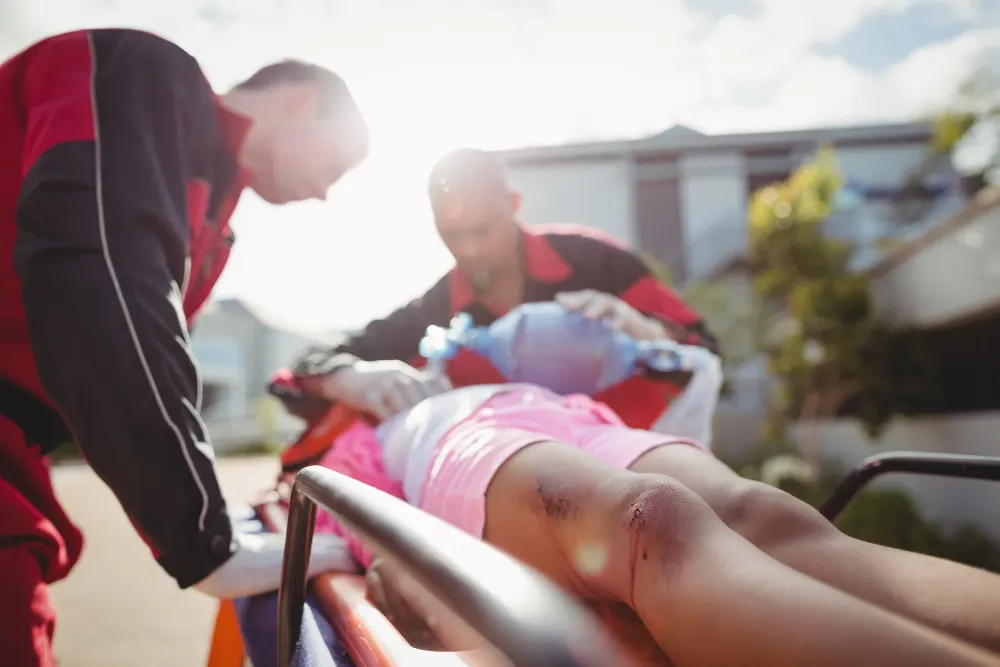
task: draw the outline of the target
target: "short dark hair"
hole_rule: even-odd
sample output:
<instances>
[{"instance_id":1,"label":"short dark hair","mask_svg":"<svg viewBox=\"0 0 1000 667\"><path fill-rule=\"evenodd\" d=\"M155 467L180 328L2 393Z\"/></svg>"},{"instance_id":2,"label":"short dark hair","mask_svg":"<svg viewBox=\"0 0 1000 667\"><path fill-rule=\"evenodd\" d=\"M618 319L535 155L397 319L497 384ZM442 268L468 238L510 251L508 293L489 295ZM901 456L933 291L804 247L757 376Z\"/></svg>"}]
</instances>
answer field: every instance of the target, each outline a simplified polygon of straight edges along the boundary
<instances>
[{"instance_id":1,"label":"short dark hair","mask_svg":"<svg viewBox=\"0 0 1000 667\"><path fill-rule=\"evenodd\" d=\"M432 169L428 185L429 193L432 199L446 193L503 192L510 190L505 166L500 158L494 154L480 149L470 148L459 148L448 153L439 160Z\"/></svg>"},{"instance_id":2,"label":"short dark hair","mask_svg":"<svg viewBox=\"0 0 1000 667\"><path fill-rule=\"evenodd\" d=\"M352 164L356 164L367 156L369 148L369 133L367 125L346 83L339 75L324 67L303 61L292 59L288 59L262 67L249 78L235 86L232 90L258 91L282 84L311 84L317 86L321 92L319 112L323 118L347 119L353 129L351 133L352 145Z\"/></svg>"},{"instance_id":3,"label":"short dark hair","mask_svg":"<svg viewBox=\"0 0 1000 667\"><path fill-rule=\"evenodd\" d=\"M346 113L360 115L358 108L344 80L334 72L324 67L296 59L287 59L263 67L247 79L235 86L232 90L262 90L278 85L292 83L305 83L317 85L323 92L320 111L325 114L337 114Z\"/></svg>"}]
</instances>

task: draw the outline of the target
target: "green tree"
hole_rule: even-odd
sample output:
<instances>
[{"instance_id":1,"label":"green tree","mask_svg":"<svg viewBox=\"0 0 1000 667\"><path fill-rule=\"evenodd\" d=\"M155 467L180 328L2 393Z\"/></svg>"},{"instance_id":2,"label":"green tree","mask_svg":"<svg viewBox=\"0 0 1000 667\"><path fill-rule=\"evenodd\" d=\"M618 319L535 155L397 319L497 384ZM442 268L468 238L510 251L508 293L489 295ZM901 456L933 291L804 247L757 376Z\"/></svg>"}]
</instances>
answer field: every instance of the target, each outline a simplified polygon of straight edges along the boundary
<instances>
[{"instance_id":1,"label":"green tree","mask_svg":"<svg viewBox=\"0 0 1000 667\"><path fill-rule=\"evenodd\" d=\"M766 357L777 387L772 398L765 439L772 442L784 442L790 421L826 417L839 413L850 399L853 411L874 438L893 414L894 380L890 371L889 332L874 316L867 277L849 269L853 247L845 241L824 234L823 223L833 211L842 179L832 149L824 148L785 181L765 187L753 195L748 214L752 284L761 308L758 347Z\"/></svg>"},{"instance_id":2,"label":"green tree","mask_svg":"<svg viewBox=\"0 0 1000 667\"><path fill-rule=\"evenodd\" d=\"M973 165L964 169L966 173L964 179L967 192L971 194L984 186L1000 169L1000 68L981 68L970 76L960 85L944 111L935 115L932 121L934 129L926 157L910 175L904 189L903 214L906 215L906 204L916 209L915 215L919 215L919 201L924 180L951 160L953 153L973 134L977 135L984 149Z\"/></svg>"},{"instance_id":3,"label":"green tree","mask_svg":"<svg viewBox=\"0 0 1000 667\"><path fill-rule=\"evenodd\" d=\"M735 276L731 278L723 277L711 282L697 282L684 287L683 297L703 318L708 328L718 338L727 366L731 368L739 367L760 354L757 348L759 317L759 307L751 287L746 280Z\"/></svg>"},{"instance_id":4,"label":"green tree","mask_svg":"<svg viewBox=\"0 0 1000 667\"><path fill-rule=\"evenodd\" d=\"M980 68L961 84L948 107L936 120L932 149L942 153L950 151L979 124L991 125L995 128L1000 122L1000 68ZM1000 147L994 143L990 165L997 166L1000 162Z\"/></svg>"}]
</instances>

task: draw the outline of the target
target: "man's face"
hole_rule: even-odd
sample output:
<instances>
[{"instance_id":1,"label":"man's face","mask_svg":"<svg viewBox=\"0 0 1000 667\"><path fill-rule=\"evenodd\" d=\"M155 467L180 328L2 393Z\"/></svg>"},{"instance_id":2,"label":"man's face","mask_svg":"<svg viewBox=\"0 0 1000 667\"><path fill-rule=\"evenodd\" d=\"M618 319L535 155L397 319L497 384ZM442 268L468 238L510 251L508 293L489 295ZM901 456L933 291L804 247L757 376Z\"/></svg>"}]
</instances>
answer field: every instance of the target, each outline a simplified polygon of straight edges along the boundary
<instances>
[{"instance_id":1,"label":"man's face","mask_svg":"<svg viewBox=\"0 0 1000 667\"><path fill-rule=\"evenodd\" d=\"M496 273L515 264L518 250L518 228L515 222L518 195L508 192L459 193L445 192L436 195L432 202L437 230L442 240L455 259L457 267L469 276L478 287L485 287Z\"/></svg>"},{"instance_id":2,"label":"man's face","mask_svg":"<svg viewBox=\"0 0 1000 667\"><path fill-rule=\"evenodd\" d=\"M266 165L254 174L253 189L266 201L279 204L310 199L325 199L327 192L344 174L361 160L364 154L357 136L352 136L354 128L342 120L326 118L308 118L304 119L291 119L274 129L268 145Z\"/></svg>"}]
</instances>

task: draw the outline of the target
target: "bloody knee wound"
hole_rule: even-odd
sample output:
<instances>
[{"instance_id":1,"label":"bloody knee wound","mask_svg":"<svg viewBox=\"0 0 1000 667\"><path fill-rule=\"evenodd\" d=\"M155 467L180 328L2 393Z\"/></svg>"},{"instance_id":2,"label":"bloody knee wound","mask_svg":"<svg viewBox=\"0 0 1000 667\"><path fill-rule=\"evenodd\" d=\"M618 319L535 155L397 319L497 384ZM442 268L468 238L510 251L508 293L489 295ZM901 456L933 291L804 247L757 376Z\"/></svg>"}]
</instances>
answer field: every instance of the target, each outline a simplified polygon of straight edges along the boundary
<instances>
[{"instance_id":1,"label":"bloody knee wound","mask_svg":"<svg viewBox=\"0 0 1000 667\"><path fill-rule=\"evenodd\" d=\"M547 519L559 552L583 590L603 590L622 601L633 605L636 582L644 576L670 577L680 570L703 523L714 516L708 506L690 490L672 479L659 475L622 474L595 485L551 471L536 474L530 502L534 511Z\"/></svg>"},{"instance_id":2,"label":"bloody knee wound","mask_svg":"<svg viewBox=\"0 0 1000 667\"><path fill-rule=\"evenodd\" d=\"M704 503L691 491L676 481L657 475L637 475L620 493L617 517L619 533L623 532L627 542L628 584L626 601L634 608L637 582L644 574L666 579L675 576L686 562L691 546L706 518Z\"/></svg>"}]
</instances>

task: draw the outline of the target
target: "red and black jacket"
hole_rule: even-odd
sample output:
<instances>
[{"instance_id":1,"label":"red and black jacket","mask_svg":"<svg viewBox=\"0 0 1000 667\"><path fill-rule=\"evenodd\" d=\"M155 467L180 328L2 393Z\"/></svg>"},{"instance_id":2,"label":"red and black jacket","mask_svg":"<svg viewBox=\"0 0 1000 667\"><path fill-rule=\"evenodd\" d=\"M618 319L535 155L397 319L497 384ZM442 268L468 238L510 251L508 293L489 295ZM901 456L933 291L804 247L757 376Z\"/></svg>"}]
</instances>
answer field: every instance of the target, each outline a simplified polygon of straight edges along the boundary
<instances>
[{"instance_id":1,"label":"red and black jacket","mask_svg":"<svg viewBox=\"0 0 1000 667\"><path fill-rule=\"evenodd\" d=\"M0 265L0 413L20 426L29 442L47 449L73 437L97 474L109 485L163 567L185 588L208 575L233 554L232 530L215 472L208 434L198 414L201 400L200 379L191 355L188 328L225 265L233 239L227 223L247 179L234 159L249 122L222 109L196 61L178 46L145 32L108 29L75 32L44 39L0 65L0 200L0 251L8 260Z\"/></svg>"},{"instance_id":2,"label":"red and black jacket","mask_svg":"<svg viewBox=\"0 0 1000 667\"><path fill-rule=\"evenodd\" d=\"M522 245L526 267L525 302L551 301L558 292L592 289L615 295L646 315L662 321L678 340L718 351L717 344L698 315L670 288L657 281L640 258L612 238L595 231L572 225L522 227ZM403 360L419 368L425 362L418 354L419 341L430 324L446 325L456 312L467 311L479 327L489 325L505 313L494 311L477 299L469 278L456 268L447 274L425 294L382 319L373 321L361 333L335 348L312 350L294 371L300 376L327 373L358 360ZM612 407L626 423L635 428L648 428L663 411L677 390L664 383L636 377L610 389L597 397ZM455 387L504 381L497 371L484 357L464 349L448 363L447 372Z\"/></svg>"}]
</instances>

